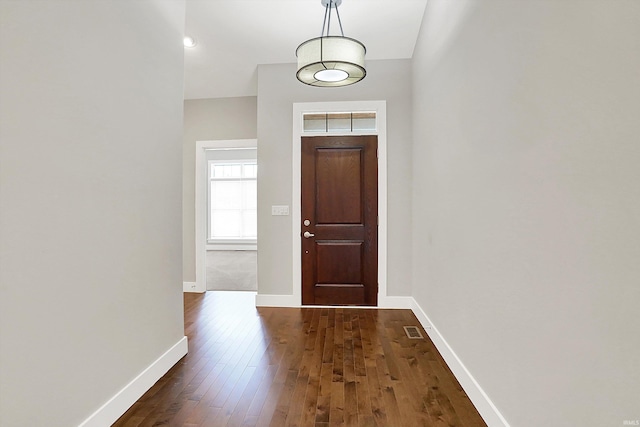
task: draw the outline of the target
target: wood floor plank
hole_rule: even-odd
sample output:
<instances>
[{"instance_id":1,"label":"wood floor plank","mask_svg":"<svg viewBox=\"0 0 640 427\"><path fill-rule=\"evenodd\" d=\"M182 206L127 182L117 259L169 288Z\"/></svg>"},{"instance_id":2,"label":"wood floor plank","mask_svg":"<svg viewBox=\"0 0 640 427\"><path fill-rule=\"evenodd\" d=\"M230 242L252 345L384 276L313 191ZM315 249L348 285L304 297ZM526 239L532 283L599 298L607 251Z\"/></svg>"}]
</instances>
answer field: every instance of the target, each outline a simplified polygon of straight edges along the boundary
<instances>
[{"instance_id":1,"label":"wood floor plank","mask_svg":"<svg viewBox=\"0 0 640 427\"><path fill-rule=\"evenodd\" d=\"M371 399L369 392L369 385L365 375L356 376L355 385L357 405L358 426L370 426L375 425L374 421L374 417L372 412Z\"/></svg>"},{"instance_id":2,"label":"wood floor plank","mask_svg":"<svg viewBox=\"0 0 640 427\"><path fill-rule=\"evenodd\" d=\"M344 381L340 381L336 382L331 382L331 398L329 419L329 423L331 427L338 426L344 426L344 410L345 406L344 385Z\"/></svg>"},{"instance_id":3,"label":"wood floor plank","mask_svg":"<svg viewBox=\"0 0 640 427\"><path fill-rule=\"evenodd\" d=\"M258 426L274 426L279 424L277 423L283 424L286 418L287 408L286 404L293 389L293 385L290 389L286 387L287 383L285 380L285 383L273 383L269 395L272 398L266 400L263 406L259 416L250 416L256 418L255 425Z\"/></svg>"},{"instance_id":4,"label":"wood floor plank","mask_svg":"<svg viewBox=\"0 0 640 427\"><path fill-rule=\"evenodd\" d=\"M301 371L297 376L295 386L289 408L286 416L285 423L281 425L288 427L295 427L300 426L302 415L303 412L307 386L309 381L308 372Z\"/></svg>"},{"instance_id":5,"label":"wood floor plank","mask_svg":"<svg viewBox=\"0 0 640 427\"><path fill-rule=\"evenodd\" d=\"M247 409L246 418L251 416L256 417L256 422L258 417L262 411L265 404L268 400L270 389L276 375L278 367L278 365L269 365L266 369L255 391Z\"/></svg>"},{"instance_id":6,"label":"wood floor plank","mask_svg":"<svg viewBox=\"0 0 640 427\"><path fill-rule=\"evenodd\" d=\"M333 364L329 362L330 363L323 363L321 369L319 390L316 408L315 421L316 424L321 423L329 423L329 416L331 408L331 388L333 369Z\"/></svg>"},{"instance_id":7,"label":"wood floor plank","mask_svg":"<svg viewBox=\"0 0 640 427\"><path fill-rule=\"evenodd\" d=\"M371 410L374 417L375 425L380 426L385 426L390 425L386 415L386 408L384 403L384 399L381 386L380 386L377 369L374 365L367 368L367 381L369 385L369 395L371 406Z\"/></svg>"},{"instance_id":8,"label":"wood floor plank","mask_svg":"<svg viewBox=\"0 0 640 427\"><path fill-rule=\"evenodd\" d=\"M420 326L411 310L361 309L349 307L325 308L294 308L256 307L253 293L208 292L204 294L184 294L185 333L189 341L189 353L171 369L113 425L119 427L152 427L165 426L188 427L245 426L383 427L487 427L424 331L425 340L410 340L404 333L403 326Z\"/></svg>"},{"instance_id":9,"label":"wood floor plank","mask_svg":"<svg viewBox=\"0 0 640 427\"><path fill-rule=\"evenodd\" d=\"M347 380L343 383L344 393L344 419L345 425L354 426L358 426L358 408L356 392L357 393L356 387L355 378L352 380Z\"/></svg>"},{"instance_id":10,"label":"wood floor plank","mask_svg":"<svg viewBox=\"0 0 640 427\"><path fill-rule=\"evenodd\" d=\"M333 382L343 382L344 365L343 361L344 349L344 332L343 328L344 318L344 313L342 308L336 309L334 329L333 367Z\"/></svg>"},{"instance_id":11,"label":"wood floor plank","mask_svg":"<svg viewBox=\"0 0 640 427\"><path fill-rule=\"evenodd\" d=\"M353 309L346 309L343 323L344 351L344 420L345 424L354 426L358 425L358 409L356 392L354 351L353 336Z\"/></svg>"},{"instance_id":12,"label":"wood floor plank","mask_svg":"<svg viewBox=\"0 0 640 427\"><path fill-rule=\"evenodd\" d=\"M268 424L264 424L273 427L279 427L284 426L287 421L287 417L289 413L292 401L292 397L296 386L299 373L295 370L289 370L286 380L283 385L279 400L273 415L270 420L264 420ZM261 421L257 425L264 425Z\"/></svg>"},{"instance_id":13,"label":"wood floor plank","mask_svg":"<svg viewBox=\"0 0 640 427\"><path fill-rule=\"evenodd\" d=\"M243 405L239 405L240 400L243 396L251 379L255 373L256 369L255 367L246 367L243 371L240 377L227 397L216 419L211 425L211 427L222 427L228 425L239 425L239 422L235 423L230 422L232 417L236 415L242 420L246 411L246 407L243 412L241 409ZM248 396L249 403L252 396ZM240 406L239 410L236 414L236 409Z\"/></svg>"},{"instance_id":14,"label":"wood floor plank","mask_svg":"<svg viewBox=\"0 0 640 427\"><path fill-rule=\"evenodd\" d=\"M312 425L315 423L317 408L319 392L322 363L328 318L326 314L326 309L319 312L320 314L315 342L315 345L312 351L313 353L309 369L309 378L305 394L305 400L303 406L303 411L300 426Z\"/></svg>"},{"instance_id":15,"label":"wood floor plank","mask_svg":"<svg viewBox=\"0 0 640 427\"><path fill-rule=\"evenodd\" d=\"M335 327L335 316L336 310L327 310L327 326L322 362L325 363L332 363L334 354L333 348Z\"/></svg>"},{"instance_id":16,"label":"wood floor plank","mask_svg":"<svg viewBox=\"0 0 640 427\"><path fill-rule=\"evenodd\" d=\"M420 395L427 386L413 367L416 367L409 360L405 359L399 361L399 367L403 381L406 392L411 396ZM408 403L412 406L410 410L413 412L413 417L418 421L418 425L429 426L429 415L424 401L417 399L410 399Z\"/></svg>"},{"instance_id":17,"label":"wood floor plank","mask_svg":"<svg viewBox=\"0 0 640 427\"><path fill-rule=\"evenodd\" d=\"M351 320L352 326L352 336L354 355L354 360L355 376L366 376L365 359L363 346L362 339L362 333L360 325L360 313L356 314L354 313ZM358 311L363 312L363 309ZM363 315L366 313L362 313Z\"/></svg>"}]
</instances>

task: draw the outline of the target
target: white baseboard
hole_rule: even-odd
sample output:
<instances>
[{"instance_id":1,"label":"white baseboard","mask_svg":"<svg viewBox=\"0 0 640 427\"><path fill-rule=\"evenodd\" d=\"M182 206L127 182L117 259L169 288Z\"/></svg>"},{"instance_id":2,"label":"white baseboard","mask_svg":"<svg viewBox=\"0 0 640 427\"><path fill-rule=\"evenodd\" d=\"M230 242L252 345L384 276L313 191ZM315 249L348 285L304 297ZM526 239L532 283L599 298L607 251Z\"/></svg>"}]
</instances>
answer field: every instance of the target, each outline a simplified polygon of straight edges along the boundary
<instances>
[{"instance_id":1,"label":"white baseboard","mask_svg":"<svg viewBox=\"0 0 640 427\"><path fill-rule=\"evenodd\" d=\"M188 346L186 335L168 350L121 390L82 423L78 427L105 427L110 426L121 416L174 365L188 352Z\"/></svg>"},{"instance_id":2,"label":"white baseboard","mask_svg":"<svg viewBox=\"0 0 640 427\"><path fill-rule=\"evenodd\" d=\"M450 346L434 325L415 299L412 298L412 310L447 364L462 387L482 417L489 427L510 427L508 423L484 391L464 365Z\"/></svg>"},{"instance_id":3,"label":"white baseboard","mask_svg":"<svg viewBox=\"0 0 640 427\"><path fill-rule=\"evenodd\" d=\"M196 282L183 282L183 292L198 292Z\"/></svg>"},{"instance_id":4,"label":"white baseboard","mask_svg":"<svg viewBox=\"0 0 640 427\"><path fill-rule=\"evenodd\" d=\"M412 309L413 305L415 302L413 297L405 296L379 296L378 304L377 308L402 309Z\"/></svg>"},{"instance_id":5,"label":"white baseboard","mask_svg":"<svg viewBox=\"0 0 640 427\"><path fill-rule=\"evenodd\" d=\"M300 307L299 301L295 301L295 297L292 295L283 295L261 294L258 293L256 296L256 306L273 307Z\"/></svg>"},{"instance_id":6,"label":"white baseboard","mask_svg":"<svg viewBox=\"0 0 640 427\"><path fill-rule=\"evenodd\" d=\"M256 306L275 307L303 307L297 299L292 295L282 295L256 294ZM400 309L411 309L415 303L413 297L395 296L389 297L379 297L379 304L375 307L368 306L354 307L352 308L361 308L366 309L377 308ZM314 305L313 308L335 308L335 306L324 306Z\"/></svg>"}]
</instances>

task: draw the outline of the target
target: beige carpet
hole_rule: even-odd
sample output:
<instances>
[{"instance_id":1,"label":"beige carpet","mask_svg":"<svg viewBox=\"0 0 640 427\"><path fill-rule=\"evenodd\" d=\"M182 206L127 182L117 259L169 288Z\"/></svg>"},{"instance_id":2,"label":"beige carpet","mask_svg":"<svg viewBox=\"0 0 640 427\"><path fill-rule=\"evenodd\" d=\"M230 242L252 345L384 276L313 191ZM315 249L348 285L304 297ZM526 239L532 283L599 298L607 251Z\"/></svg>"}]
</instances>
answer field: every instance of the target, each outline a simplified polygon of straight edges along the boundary
<instances>
[{"instance_id":1,"label":"beige carpet","mask_svg":"<svg viewBox=\"0 0 640 427\"><path fill-rule=\"evenodd\" d=\"M257 251L207 251L207 290L244 291L257 291Z\"/></svg>"}]
</instances>

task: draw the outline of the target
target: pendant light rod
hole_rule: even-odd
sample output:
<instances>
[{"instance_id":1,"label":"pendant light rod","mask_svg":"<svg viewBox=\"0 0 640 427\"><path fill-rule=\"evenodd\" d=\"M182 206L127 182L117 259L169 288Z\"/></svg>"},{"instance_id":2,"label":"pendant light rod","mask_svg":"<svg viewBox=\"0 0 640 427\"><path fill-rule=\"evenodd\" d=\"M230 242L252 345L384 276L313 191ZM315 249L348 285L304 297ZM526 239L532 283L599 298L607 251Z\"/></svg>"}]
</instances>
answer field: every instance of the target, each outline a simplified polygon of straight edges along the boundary
<instances>
[{"instance_id":1,"label":"pendant light rod","mask_svg":"<svg viewBox=\"0 0 640 427\"><path fill-rule=\"evenodd\" d=\"M336 5L336 15L337 15L340 28L341 34L344 37L343 27L342 26L340 17L338 8Z\"/></svg>"},{"instance_id":2,"label":"pendant light rod","mask_svg":"<svg viewBox=\"0 0 640 427\"><path fill-rule=\"evenodd\" d=\"M321 37L325 37L325 27L326 29L326 37L330 36L331 13L331 9L335 8L342 37L344 37L344 34L338 7L342 1L340 0L322 0L321 4L322 3L325 7L325 13L321 35Z\"/></svg>"},{"instance_id":3,"label":"pendant light rod","mask_svg":"<svg viewBox=\"0 0 640 427\"><path fill-rule=\"evenodd\" d=\"M324 16L322 29L321 33L321 37L323 37L325 32L325 26L327 22L327 15L329 12L329 10L330 8L328 4L325 7L325 14ZM328 35L328 30L327 33Z\"/></svg>"}]
</instances>

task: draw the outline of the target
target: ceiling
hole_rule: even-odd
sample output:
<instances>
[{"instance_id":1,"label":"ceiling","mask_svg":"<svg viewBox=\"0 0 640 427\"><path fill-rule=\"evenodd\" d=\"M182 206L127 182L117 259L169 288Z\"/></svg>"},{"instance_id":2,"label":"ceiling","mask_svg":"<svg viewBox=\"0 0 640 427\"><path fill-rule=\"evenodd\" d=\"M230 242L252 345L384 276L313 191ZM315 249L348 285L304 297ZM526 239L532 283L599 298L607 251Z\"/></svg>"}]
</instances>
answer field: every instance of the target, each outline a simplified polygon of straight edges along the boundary
<instances>
[{"instance_id":1,"label":"ceiling","mask_svg":"<svg viewBox=\"0 0 640 427\"><path fill-rule=\"evenodd\" d=\"M185 49L185 99L253 96L257 95L257 64L296 63L295 50L299 44L308 39L320 36L325 11L320 0L186 0L186 35L193 37L198 44L193 48ZM339 10L345 36L354 38L362 42L367 48L366 60L411 58L422 20L427 0L344 0ZM332 16L331 35L340 35L334 12Z\"/></svg>"}]
</instances>

